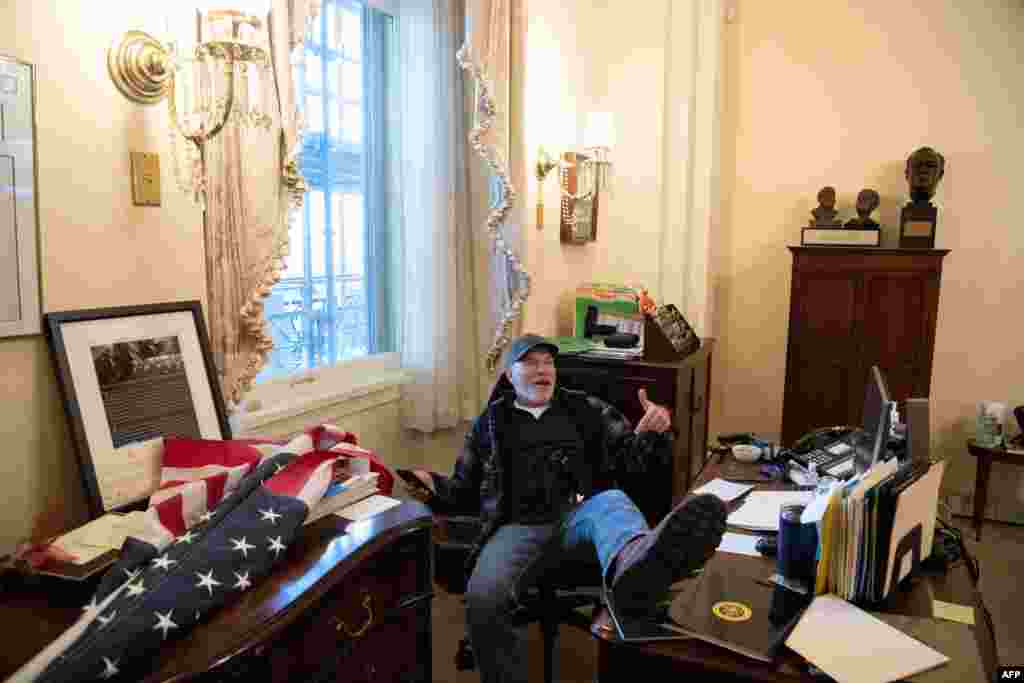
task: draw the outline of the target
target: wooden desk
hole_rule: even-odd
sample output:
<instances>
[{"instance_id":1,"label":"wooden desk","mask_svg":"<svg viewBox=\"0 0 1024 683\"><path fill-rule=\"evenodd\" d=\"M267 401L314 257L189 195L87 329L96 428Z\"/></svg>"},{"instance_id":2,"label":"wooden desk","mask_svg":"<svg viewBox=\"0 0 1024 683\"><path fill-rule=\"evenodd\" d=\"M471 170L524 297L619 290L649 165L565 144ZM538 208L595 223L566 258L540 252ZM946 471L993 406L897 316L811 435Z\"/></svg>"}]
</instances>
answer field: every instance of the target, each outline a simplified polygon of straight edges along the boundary
<instances>
[{"instance_id":1,"label":"wooden desk","mask_svg":"<svg viewBox=\"0 0 1024 683\"><path fill-rule=\"evenodd\" d=\"M219 610L177 642L161 650L145 683L192 680L301 681L412 681L431 682L431 619L432 577L430 540L431 516L426 506L410 501L356 524L332 515L306 526L269 577ZM0 622L9 626L0 653L0 681L8 676L74 622L95 587L39 577L31 578L8 574L0 581ZM348 638L343 631L356 632L367 627L360 635Z\"/></svg>"},{"instance_id":2,"label":"wooden desk","mask_svg":"<svg viewBox=\"0 0 1024 683\"><path fill-rule=\"evenodd\" d=\"M974 501L974 523L976 534L976 540L980 541L985 508L987 503L987 495L992 463L997 462L1020 466L1024 465L1024 455L1011 453L1002 448L993 449L981 446L970 439L967 444L969 454L977 458L977 468Z\"/></svg>"},{"instance_id":3,"label":"wooden desk","mask_svg":"<svg viewBox=\"0 0 1024 683\"><path fill-rule=\"evenodd\" d=\"M619 640L606 612L602 610L595 618L591 629L598 641L598 674L601 681L629 680L642 670L646 680L680 680L679 674L700 673L699 681L777 681L809 683L822 681L808 673L807 665L799 655L784 647L773 663L763 663L697 639L644 644L624 643ZM993 635L981 604L980 595L973 584L966 568L962 564L944 573L922 575L906 590L900 589L891 595L886 605L886 611L914 616L932 616L932 600L937 599L954 603L974 605L975 614L975 633L986 671L992 676L997 662ZM762 558L718 552L711 561L727 563L731 571L754 578L764 578L775 572L775 558ZM717 456L698 480L698 485L715 478L720 467ZM758 485L762 489L786 487L782 483Z\"/></svg>"}]
</instances>

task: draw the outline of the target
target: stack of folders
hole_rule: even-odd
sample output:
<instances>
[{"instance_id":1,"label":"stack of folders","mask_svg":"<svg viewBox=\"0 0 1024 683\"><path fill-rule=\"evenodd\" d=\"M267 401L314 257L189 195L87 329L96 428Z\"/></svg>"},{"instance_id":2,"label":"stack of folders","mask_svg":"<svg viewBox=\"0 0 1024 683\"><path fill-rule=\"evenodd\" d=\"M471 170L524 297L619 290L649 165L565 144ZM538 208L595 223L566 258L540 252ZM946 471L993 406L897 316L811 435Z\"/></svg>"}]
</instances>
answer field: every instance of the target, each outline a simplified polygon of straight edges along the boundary
<instances>
[{"instance_id":1,"label":"stack of folders","mask_svg":"<svg viewBox=\"0 0 1024 683\"><path fill-rule=\"evenodd\" d=\"M931 554L939 487L944 469L944 462L897 464L896 458L877 464L862 475L833 488L820 521L820 552L815 586L817 594L832 593L848 601L874 603L884 600L893 588Z\"/></svg>"},{"instance_id":2,"label":"stack of folders","mask_svg":"<svg viewBox=\"0 0 1024 683\"><path fill-rule=\"evenodd\" d=\"M310 511L304 523L307 525L327 515L337 512L358 501L378 493L378 483L379 473L375 472L354 475L344 481L336 481L329 486L323 497Z\"/></svg>"}]
</instances>

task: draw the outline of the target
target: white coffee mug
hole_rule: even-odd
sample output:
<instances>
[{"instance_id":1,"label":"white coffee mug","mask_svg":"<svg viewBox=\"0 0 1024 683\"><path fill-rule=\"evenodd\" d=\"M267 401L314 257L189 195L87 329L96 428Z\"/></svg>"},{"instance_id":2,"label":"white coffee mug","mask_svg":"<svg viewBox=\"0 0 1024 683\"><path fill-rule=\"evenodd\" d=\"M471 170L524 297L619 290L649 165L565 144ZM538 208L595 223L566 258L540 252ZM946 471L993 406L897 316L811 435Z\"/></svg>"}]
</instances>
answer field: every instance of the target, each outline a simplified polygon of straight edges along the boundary
<instances>
[{"instance_id":1,"label":"white coffee mug","mask_svg":"<svg viewBox=\"0 0 1024 683\"><path fill-rule=\"evenodd\" d=\"M732 447L732 454L736 460L749 463L755 462L762 456L762 449L757 446L745 444L737 444Z\"/></svg>"}]
</instances>

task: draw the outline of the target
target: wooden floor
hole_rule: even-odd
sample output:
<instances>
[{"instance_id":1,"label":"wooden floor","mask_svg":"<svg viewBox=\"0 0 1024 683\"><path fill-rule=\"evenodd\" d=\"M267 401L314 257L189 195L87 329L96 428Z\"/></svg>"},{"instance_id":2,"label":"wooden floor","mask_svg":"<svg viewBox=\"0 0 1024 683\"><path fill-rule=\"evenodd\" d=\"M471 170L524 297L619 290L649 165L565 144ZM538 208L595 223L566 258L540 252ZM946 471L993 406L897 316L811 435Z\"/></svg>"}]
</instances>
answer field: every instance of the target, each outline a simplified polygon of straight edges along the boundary
<instances>
[{"instance_id":1,"label":"wooden floor","mask_svg":"<svg viewBox=\"0 0 1024 683\"><path fill-rule=\"evenodd\" d=\"M970 520L955 517L954 523L963 530L968 551L979 561L981 591L993 618L1000 665L1024 666L1024 574L1024 526L986 522L983 529L983 541L976 542ZM446 683L474 683L480 680L477 672L455 672L454 658L459 640L464 634L464 620L460 596L448 595L438 587L433 610L433 659L434 681ZM588 633L564 626L560 633L560 644L555 679L567 683L592 683L596 668L596 645ZM534 626L530 633L531 642L530 653L531 681L543 681L542 658L539 630Z\"/></svg>"}]
</instances>

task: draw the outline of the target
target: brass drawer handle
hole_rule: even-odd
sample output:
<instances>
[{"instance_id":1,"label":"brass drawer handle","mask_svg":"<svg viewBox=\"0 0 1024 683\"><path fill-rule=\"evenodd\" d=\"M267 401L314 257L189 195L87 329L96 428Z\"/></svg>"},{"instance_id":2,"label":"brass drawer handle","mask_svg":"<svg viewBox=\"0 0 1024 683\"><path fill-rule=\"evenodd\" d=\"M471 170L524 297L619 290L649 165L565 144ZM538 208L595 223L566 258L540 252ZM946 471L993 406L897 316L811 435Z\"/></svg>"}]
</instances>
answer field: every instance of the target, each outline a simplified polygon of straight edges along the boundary
<instances>
[{"instance_id":1,"label":"brass drawer handle","mask_svg":"<svg viewBox=\"0 0 1024 683\"><path fill-rule=\"evenodd\" d=\"M364 590L364 597L362 603L368 614L367 620L362 626L355 630L351 629L343 620L338 619L336 630L345 634L348 638L355 639L362 637L369 629L373 625L374 619L373 604L373 596Z\"/></svg>"}]
</instances>

